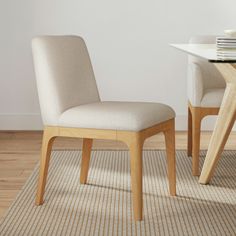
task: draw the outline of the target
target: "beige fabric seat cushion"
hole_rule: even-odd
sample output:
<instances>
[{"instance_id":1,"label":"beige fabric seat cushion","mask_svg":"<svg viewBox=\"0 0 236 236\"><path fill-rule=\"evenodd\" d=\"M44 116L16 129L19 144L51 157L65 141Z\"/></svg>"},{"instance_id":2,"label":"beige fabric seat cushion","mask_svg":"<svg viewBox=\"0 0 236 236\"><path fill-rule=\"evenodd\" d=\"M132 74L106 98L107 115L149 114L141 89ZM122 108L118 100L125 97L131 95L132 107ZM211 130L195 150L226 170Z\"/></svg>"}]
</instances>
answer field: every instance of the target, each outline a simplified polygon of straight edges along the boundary
<instances>
[{"instance_id":1,"label":"beige fabric seat cushion","mask_svg":"<svg viewBox=\"0 0 236 236\"><path fill-rule=\"evenodd\" d=\"M224 94L225 90L224 88L215 88L211 89L206 89L204 93L203 97L201 101L201 107L220 107Z\"/></svg>"},{"instance_id":2,"label":"beige fabric seat cushion","mask_svg":"<svg viewBox=\"0 0 236 236\"><path fill-rule=\"evenodd\" d=\"M175 117L175 113L173 109L166 105L158 103L136 102L114 102L106 101L104 102L100 102L92 103L71 108L67 110L60 116L59 121L59 126L70 127L84 128L105 129L122 130L135 131L139 131L157 124L171 119Z\"/></svg>"}]
</instances>

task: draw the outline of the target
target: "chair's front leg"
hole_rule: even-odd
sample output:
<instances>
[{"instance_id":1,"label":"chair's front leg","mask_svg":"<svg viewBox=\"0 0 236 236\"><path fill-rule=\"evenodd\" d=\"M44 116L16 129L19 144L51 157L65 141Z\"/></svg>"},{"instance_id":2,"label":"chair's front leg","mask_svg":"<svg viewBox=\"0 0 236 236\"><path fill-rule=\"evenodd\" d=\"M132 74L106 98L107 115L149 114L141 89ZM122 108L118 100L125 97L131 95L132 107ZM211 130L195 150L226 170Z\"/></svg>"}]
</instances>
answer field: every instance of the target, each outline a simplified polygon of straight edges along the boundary
<instances>
[{"instance_id":1,"label":"chair's front leg","mask_svg":"<svg viewBox=\"0 0 236 236\"><path fill-rule=\"evenodd\" d=\"M166 145L167 159L168 172L169 186L170 195L175 196L176 194L176 167L175 148L175 123L174 119L170 121L169 122L168 129L164 131Z\"/></svg>"},{"instance_id":2,"label":"chair's front leg","mask_svg":"<svg viewBox=\"0 0 236 236\"><path fill-rule=\"evenodd\" d=\"M43 197L45 189L47 176L50 158L53 142L55 138L55 136L52 136L52 134L51 130L46 128L44 131L42 145L41 157L40 164L40 168L38 184L36 199L36 205L42 205L43 203Z\"/></svg>"},{"instance_id":3,"label":"chair's front leg","mask_svg":"<svg viewBox=\"0 0 236 236\"><path fill-rule=\"evenodd\" d=\"M202 120L200 108L193 108L192 111L192 146L192 172L193 176L199 176L199 162L200 146L200 142L201 124L201 118Z\"/></svg>"},{"instance_id":4,"label":"chair's front leg","mask_svg":"<svg viewBox=\"0 0 236 236\"><path fill-rule=\"evenodd\" d=\"M82 184L86 184L87 180L88 173L89 167L90 157L92 148L92 144L93 140L92 139L84 138L83 140L82 157L81 168L80 179L80 183Z\"/></svg>"},{"instance_id":5,"label":"chair's front leg","mask_svg":"<svg viewBox=\"0 0 236 236\"><path fill-rule=\"evenodd\" d=\"M134 218L137 222L138 221L142 220L143 201L142 192L142 153L143 141L140 139L138 133L131 141L129 146L130 150L130 154L131 172L131 182L132 194L132 198L134 213Z\"/></svg>"}]
</instances>

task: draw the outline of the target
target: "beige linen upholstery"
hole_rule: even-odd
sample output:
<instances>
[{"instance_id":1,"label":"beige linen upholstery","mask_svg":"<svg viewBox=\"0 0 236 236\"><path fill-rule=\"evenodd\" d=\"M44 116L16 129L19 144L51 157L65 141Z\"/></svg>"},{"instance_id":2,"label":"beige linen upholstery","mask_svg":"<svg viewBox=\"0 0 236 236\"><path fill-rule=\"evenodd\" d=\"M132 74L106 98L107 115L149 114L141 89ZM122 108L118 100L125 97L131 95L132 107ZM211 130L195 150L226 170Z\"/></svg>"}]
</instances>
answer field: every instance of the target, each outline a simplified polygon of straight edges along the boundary
<instances>
[{"instance_id":1,"label":"beige linen upholstery","mask_svg":"<svg viewBox=\"0 0 236 236\"><path fill-rule=\"evenodd\" d=\"M33 39L32 44L34 62L39 99L43 121L45 125L57 125L60 115L69 108L80 105L100 101L97 87L92 67L86 46L84 41L81 37L75 36L42 36Z\"/></svg>"},{"instance_id":2,"label":"beige linen upholstery","mask_svg":"<svg viewBox=\"0 0 236 236\"><path fill-rule=\"evenodd\" d=\"M100 102L100 99L92 67L86 46L83 39L77 36L42 36L33 39L32 45L38 91L41 110L44 125L49 126L58 126L87 128L106 129L129 130L138 131L152 126L175 117L174 111L167 105L156 103L120 102Z\"/></svg>"},{"instance_id":3,"label":"beige linen upholstery","mask_svg":"<svg viewBox=\"0 0 236 236\"><path fill-rule=\"evenodd\" d=\"M149 137L161 132L164 133L167 150L167 164L169 183L169 189L172 196L176 196L175 131L175 113L172 108L166 105L158 103L136 102L121 102L101 101L99 95L92 67L87 49L85 43L81 37L75 36L42 36L34 39L32 43L33 54L39 98L43 121L45 126L42 144L42 150L38 186L36 200L36 205L43 205L43 200L52 147L54 139L59 136L77 138L83 138L82 155L80 178L80 184L86 184L89 171L89 165L92 147L93 139L110 139L124 142L128 146L130 153L130 160L132 199L135 220L142 220L143 216L142 173L142 150L144 141Z\"/></svg>"},{"instance_id":4,"label":"beige linen upholstery","mask_svg":"<svg viewBox=\"0 0 236 236\"><path fill-rule=\"evenodd\" d=\"M197 107L219 107L221 103L224 94L225 82L222 76L212 63L207 62L207 60L202 59L198 57L190 56L189 55L188 64L188 98L192 106ZM202 44L200 43L209 44L214 44L216 41L216 36L197 36L190 39L189 43L195 43Z\"/></svg>"},{"instance_id":5,"label":"beige linen upholstery","mask_svg":"<svg viewBox=\"0 0 236 236\"><path fill-rule=\"evenodd\" d=\"M172 108L162 104L158 103L132 102L110 102L106 102L90 103L91 104L81 105L67 110L60 116L59 123L60 126L69 127L75 127L86 128L88 127L96 129L109 129L122 130L139 131L155 125L155 124L160 123L175 117L175 113Z\"/></svg>"},{"instance_id":6,"label":"beige linen upholstery","mask_svg":"<svg viewBox=\"0 0 236 236\"><path fill-rule=\"evenodd\" d=\"M200 106L203 107L220 107L224 94L225 90L225 88L213 88L209 89L205 89L204 94L201 100Z\"/></svg>"}]
</instances>

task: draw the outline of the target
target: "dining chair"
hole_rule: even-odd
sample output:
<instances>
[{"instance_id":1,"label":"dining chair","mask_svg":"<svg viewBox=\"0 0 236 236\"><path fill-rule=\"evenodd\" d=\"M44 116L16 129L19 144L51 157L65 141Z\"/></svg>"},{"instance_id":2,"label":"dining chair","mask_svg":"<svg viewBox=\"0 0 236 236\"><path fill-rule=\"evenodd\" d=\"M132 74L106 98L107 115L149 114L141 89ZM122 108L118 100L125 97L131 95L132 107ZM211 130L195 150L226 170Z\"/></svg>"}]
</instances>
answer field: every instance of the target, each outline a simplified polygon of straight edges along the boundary
<instances>
[{"instance_id":1,"label":"dining chair","mask_svg":"<svg viewBox=\"0 0 236 236\"><path fill-rule=\"evenodd\" d=\"M222 101L225 89L225 82L222 76L212 63L207 62L207 60L201 59L199 57L189 56L188 61L188 128L188 146L187 150L188 156L192 156L192 173L195 177L199 175L199 162L200 144L201 122L204 117L211 115L217 115ZM216 36L197 36L190 39L189 43L196 44L216 44Z\"/></svg>"},{"instance_id":2,"label":"dining chair","mask_svg":"<svg viewBox=\"0 0 236 236\"><path fill-rule=\"evenodd\" d=\"M171 195L176 195L175 147L175 130L174 126L175 116L174 110L168 106L160 103L136 102L101 101L95 79L91 63L85 42L80 36L40 36L32 39L32 49L39 99L44 128L40 169L36 201L36 205L43 205L43 197L45 189L51 151L54 139L59 136L83 138L82 155L80 178L80 184L86 184L88 175L90 157L93 139L107 139L123 141L129 147L130 155L132 200L135 220L142 220L143 199L142 192L142 149L145 139L160 132L164 132L167 152L167 166L169 182L169 190Z\"/></svg>"}]
</instances>

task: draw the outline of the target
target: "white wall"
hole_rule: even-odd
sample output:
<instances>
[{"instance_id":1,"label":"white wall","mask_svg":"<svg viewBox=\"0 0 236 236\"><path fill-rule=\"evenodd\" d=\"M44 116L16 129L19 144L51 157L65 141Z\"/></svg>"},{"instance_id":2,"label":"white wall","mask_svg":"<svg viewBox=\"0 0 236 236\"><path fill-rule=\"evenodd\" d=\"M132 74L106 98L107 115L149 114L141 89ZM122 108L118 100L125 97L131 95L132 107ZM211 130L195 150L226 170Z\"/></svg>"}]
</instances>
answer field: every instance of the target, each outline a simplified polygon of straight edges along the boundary
<instances>
[{"instance_id":1,"label":"white wall","mask_svg":"<svg viewBox=\"0 0 236 236\"><path fill-rule=\"evenodd\" d=\"M30 41L33 36L43 34L77 34L83 36L87 42L102 100L160 101L169 104L177 111L177 129L186 129L186 108L187 104L186 93L186 55L168 46L169 43L179 43L187 42L190 36L202 34L221 34L225 28L236 28L235 17L236 0L206 0L202 1L192 0L166 1L154 0L121 0L117 1L107 0L94 1L90 0L26 0L20 1L6 0L0 0L0 26L1 30L0 45L0 129L38 129L42 127L32 63ZM208 124L203 127L211 128L214 122L208 120Z\"/></svg>"}]
</instances>

